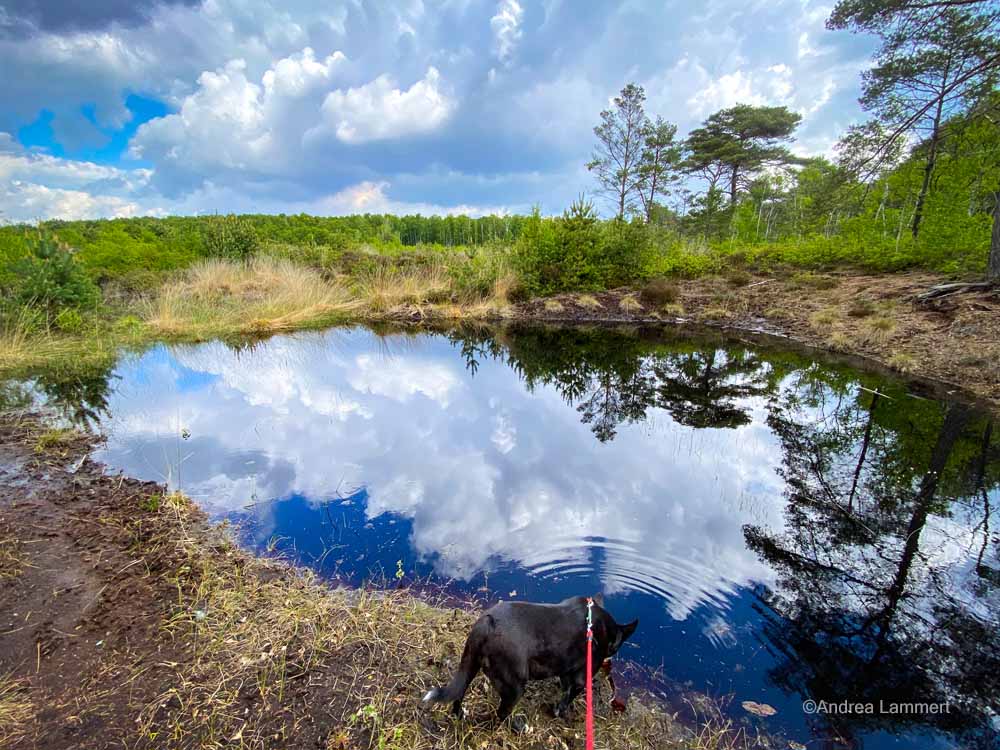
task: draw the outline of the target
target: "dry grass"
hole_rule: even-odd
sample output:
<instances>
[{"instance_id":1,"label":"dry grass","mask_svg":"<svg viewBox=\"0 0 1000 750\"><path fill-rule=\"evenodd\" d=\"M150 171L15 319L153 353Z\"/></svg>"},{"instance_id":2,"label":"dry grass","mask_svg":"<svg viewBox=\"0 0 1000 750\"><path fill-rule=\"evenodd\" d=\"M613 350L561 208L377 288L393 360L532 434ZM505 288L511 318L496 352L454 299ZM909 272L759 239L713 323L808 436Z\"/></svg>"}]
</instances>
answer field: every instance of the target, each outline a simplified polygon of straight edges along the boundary
<instances>
[{"instance_id":1,"label":"dry grass","mask_svg":"<svg viewBox=\"0 0 1000 750\"><path fill-rule=\"evenodd\" d=\"M870 317L867 321L867 339L873 343L884 344L890 340L896 328L896 321L884 313L876 316Z\"/></svg>"},{"instance_id":2,"label":"dry grass","mask_svg":"<svg viewBox=\"0 0 1000 750\"><path fill-rule=\"evenodd\" d=\"M0 580L17 578L20 574L24 565L22 554L21 544L9 525L0 518Z\"/></svg>"},{"instance_id":3,"label":"dry grass","mask_svg":"<svg viewBox=\"0 0 1000 750\"><path fill-rule=\"evenodd\" d=\"M661 309L664 314L677 317L682 317L685 313L685 307L680 303L665 304Z\"/></svg>"},{"instance_id":4,"label":"dry grass","mask_svg":"<svg viewBox=\"0 0 1000 750\"><path fill-rule=\"evenodd\" d=\"M898 371L905 373L916 372L918 364L917 361L913 356L903 352L894 352L886 361L888 366Z\"/></svg>"},{"instance_id":5,"label":"dry grass","mask_svg":"<svg viewBox=\"0 0 1000 750\"><path fill-rule=\"evenodd\" d=\"M827 308L816 311L812 314L809 319L810 324L813 328L821 331L829 328L838 320L837 311L831 308Z\"/></svg>"},{"instance_id":6,"label":"dry grass","mask_svg":"<svg viewBox=\"0 0 1000 750\"><path fill-rule=\"evenodd\" d=\"M25 683L14 679L9 675L0 675L0 747L8 747L28 735L30 723L34 717L34 707L27 695L27 687Z\"/></svg>"},{"instance_id":7,"label":"dry grass","mask_svg":"<svg viewBox=\"0 0 1000 750\"><path fill-rule=\"evenodd\" d=\"M157 333L170 336L207 336L225 333L269 333L330 323L347 316L361 306L345 287L327 282L315 271L282 259L262 257L246 263L218 260L207 261L188 269L180 279L163 287L147 313L147 321Z\"/></svg>"},{"instance_id":8,"label":"dry grass","mask_svg":"<svg viewBox=\"0 0 1000 750\"><path fill-rule=\"evenodd\" d=\"M599 300L592 295L586 294L581 294L575 297L576 304L584 309L591 310L603 309L603 306Z\"/></svg>"},{"instance_id":9,"label":"dry grass","mask_svg":"<svg viewBox=\"0 0 1000 750\"><path fill-rule=\"evenodd\" d=\"M807 271L793 274L789 281L789 285L793 287L806 288L821 290L831 289L839 285L839 281L833 277Z\"/></svg>"},{"instance_id":10,"label":"dry grass","mask_svg":"<svg viewBox=\"0 0 1000 750\"><path fill-rule=\"evenodd\" d=\"M556 299L546 299L543 306L546 311L552 313L562 313L566 308Z\"/></svg>"},{"instance_id":11,"label":"dry grass","mask_svg":"<svg viewBox=\"0 0 1000 750\"><path fill-rule=\"evenodd\" d=\"M630 293L623 296L618 304L621 311L627 314L635 314L640 313L644 310L643 306L636 295Z\"/></svg>"},{"instance_id":12,"label":"dry grass","mask_svg":"<svg viewBox=\"0 0 1000 750\"><path fill-rule=\"evenodd\" d=\"M373 270L363 275L356 286L356 291L369 311L378 314L391 314L410 309L445 302L451 299L450 281L445 267L442 263L402 269L387 265L379 265Z\"/></svg>"},{"instance_id":13,"label":"dry grass","mask_svg":"<svg viewBox=\"0 0 1000 750\"><path fill-rule=\"evenodd\" d=\"M727 309L718 305L711 305L701 311L698 316L701 320L716 321L727 320L732 317L732 313Z\"/></svg>"},{"instance_id":14,"label":"dry grass","mask_svg":"<svg viewBox=\"0 0 1000 750\"><path fill-rule=\"evenodd\" d=\"M838 351L847 351L851 349L853 341L849 335L843 331L835 331L830 336L828 340L828 344L831 349Z\"/></svg>"},{"instance_id":15,"label":"dry grass","mask_svg":"<svg viewBox=\"0 0 1000 750\"><path fill-rule=\"evenodd\" d=\"M699 318L710 321L722 321L727 320L733 316L730 310L725 307L717 305L711 305L700 311Z\"/></svg>"}]
</instances>

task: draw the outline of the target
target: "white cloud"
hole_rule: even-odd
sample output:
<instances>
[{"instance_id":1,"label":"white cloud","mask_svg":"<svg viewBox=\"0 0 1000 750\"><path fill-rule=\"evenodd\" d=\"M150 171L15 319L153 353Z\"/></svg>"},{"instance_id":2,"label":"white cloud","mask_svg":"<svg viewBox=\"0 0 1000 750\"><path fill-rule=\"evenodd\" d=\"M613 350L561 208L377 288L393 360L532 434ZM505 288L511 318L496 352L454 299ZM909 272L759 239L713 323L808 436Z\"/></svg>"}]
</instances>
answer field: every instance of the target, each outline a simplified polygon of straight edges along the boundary
<instances>
[{"instance_id":1,"label":"white cloud","mask_svg":"<svg viewBox=\"0 0 1000 750\"><path fill-rule=\"evenodd\" d=\"M517 0L501 0L496 14L490 20L490 24L494 37L494 51L499 60L506 63L510 61L522 36L521 25L523 10Z\"/></svg>"},{"instance_id":2,"label":"white cloud","mask_svg":"<svg viewBox=\"0 0 1000 750\"><path fill-rule=\"evenodd\" d=\"M869 53L862 38L824 29L828 7L786 0L746 7L735 0L720 0L683 13L668 6L620 1L605 4L547 3L540 10L517 0L472 3L428 0L375 5L335 0L321 7L303 0L214 0L150 8L148 22L86 31L0 36L0 57L11 74L0 78L0 130L12 132L37 119L43 107L52 113L52 127L68 152L106 142L105 130L120 127L132 116L124 102L129 92L167 102L172 113L143 125L132 140L132 153L148 162L152 175L141 195L115 194L145 210L186 211L295 208L337 211L345 200L438 207L542 204L558 211L582 189L592 188L592 176L580 167L589 157L597 113L627 79L647 86L649 111L678 123L682 135L713 110L739 101L785 103L807 116L799 131L811 150L831 142L856 116L857 72ZM105 191L40 181L45 187L81 190L99 198ZM442 174L456 174L456 182L440 180Z\"/></svg>"},{"instance_id":3,"label":"white cloud","mask_svg":"<svg viewBox=\"0 0 1000 750\"><path fill-rule=\"evenodd\" d=\"M91 162L63 159L23 149L8 133L0 133L0 215L4 220L29 222L53 218L78 219L108 217L126 217L155 211L142 207L134 196L148 184L151 173L146 169L124 170Z\"/></svg>"},{"instance_id":4,"label":"white cloud","mask_svg":"<svg viewBox=\"0 0 1000 750\"><path fill-rule=\"evenodd\" d=\"M0 188L0 219L18 222L31 222L53 218L76 219L90 219L111 217L120 218L135 216L144 212L138 204L118 197L93 195L85 191L52 188L37 184L13 181Z\"/></svg>"},{"instance_id":5,"label":"white cloud","mask_svg":"<svg viewBox=\"0 0 1000 750\"><path fill-rule=\"evenodd\" d=\"M324 124L344 143L359 144L373 141L397 138L434 131L446 121L455 107L455 103L444 90L439 71L431 66L423 78L404 91L397 88L391 76L383 75L360 87L330 92L321 106Z\"/></svg>"},{"instance_id":6,"label":"white cloud","mask_svg":"<svg viewBox=\"0 0 1000 750\"><path fill-rule=\"evenodd\" d=\"M688 99L689 106L699 115L704 116L723 108L742 103L758 106L769 105L794 105L795 86L793 79L793 70L784 63L770 66L761 71L749 71L737 70L709 80L702 89Z\"/></svg>"}]
</instances>

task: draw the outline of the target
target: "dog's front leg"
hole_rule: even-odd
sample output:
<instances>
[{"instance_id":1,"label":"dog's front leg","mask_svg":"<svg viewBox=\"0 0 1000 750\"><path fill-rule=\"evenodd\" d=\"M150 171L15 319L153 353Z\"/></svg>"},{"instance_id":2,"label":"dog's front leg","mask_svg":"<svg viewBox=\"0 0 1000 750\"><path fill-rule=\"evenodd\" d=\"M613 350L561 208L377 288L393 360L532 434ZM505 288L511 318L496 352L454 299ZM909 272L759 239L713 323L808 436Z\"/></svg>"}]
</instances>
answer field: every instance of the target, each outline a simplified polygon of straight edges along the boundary
<instances>
[{"instance_id":1,"label":"dog's front leg","mask_svg":"<svg viewBox=\"0 0 1000 750\"><path fill-rule=\"evenodd\" d=\"M560 676L561 685L564 691L564 695L554 709L554 715L558 718L563 716L577 696L582 692L585 686L585 672L581 671L576 673Z\"/></svg>"}]
</instances>

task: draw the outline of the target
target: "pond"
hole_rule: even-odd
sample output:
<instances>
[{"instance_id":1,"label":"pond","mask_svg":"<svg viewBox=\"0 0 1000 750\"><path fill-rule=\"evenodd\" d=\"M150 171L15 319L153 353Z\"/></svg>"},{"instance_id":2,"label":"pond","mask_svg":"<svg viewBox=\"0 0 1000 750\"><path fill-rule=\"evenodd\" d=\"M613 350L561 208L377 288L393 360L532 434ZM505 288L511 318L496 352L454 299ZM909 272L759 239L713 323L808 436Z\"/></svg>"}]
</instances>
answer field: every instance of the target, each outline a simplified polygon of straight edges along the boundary
<instances>
[{"instance_id":1,"label":"pond","mask_svg":"<svg viewBox=\"0 0 1000 750\"><path fill-rule=\"evenodd\" d=\"M549 601L603 590L618 621L640 618L639 629L622 656L644 667L644 682L674 701L686 689L723 699L731 716L808 747L995 747L1000 707L1000 516L1000 439L989 416L969 406L935 398L915 386L773 344L646 330L522 328L384 334L356 327L277 337L256 344L160 346L123 359L98 379L38 378L23 389L108 437L97 458L132 476L169 482L197 500L214 518L235 520L246 544L263 552L281 552L335 580L405 582L479 598ZM741 709L743 700L769 704L777 714L760 720Z\"/></svg>"}]
</instances>

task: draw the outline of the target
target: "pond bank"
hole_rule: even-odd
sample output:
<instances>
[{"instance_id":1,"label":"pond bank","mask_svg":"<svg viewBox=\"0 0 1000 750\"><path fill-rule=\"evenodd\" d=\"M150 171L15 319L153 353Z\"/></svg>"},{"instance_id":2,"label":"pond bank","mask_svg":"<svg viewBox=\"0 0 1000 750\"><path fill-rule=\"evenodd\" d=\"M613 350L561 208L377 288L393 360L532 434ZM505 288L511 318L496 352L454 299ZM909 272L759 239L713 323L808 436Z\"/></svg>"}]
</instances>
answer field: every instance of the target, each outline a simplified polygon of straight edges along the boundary
<instances>
[{"instance_id":1,"label":"pond bank","mask_svg":"<svg viewBox=\"0 0 1000 750\"><path fill-rule=\"evenodd\" d=\"M294 267L252 267L221 283L214 273L207 292L195 285L153 305L144 299L124 303L118 318L92 331L36 337L0 337L0 372L9 377L30 376L37 369L57 367L72 370L113 360L119 347L141 349L157 341L196 342L214 338L265 337L275 333L353 323L390 323L452 325L466 323L540 322L567 324L705 325L725 331L770 333L819 349L863 358L910 377L933 380L985 402L994 412L1000 410L1000 291L966 291L923 305L915 301L919 293L947 279L925 271L874 275L851 270L826 273L779 271L760 275L736 269L728 275L686 280L657 280L642 288L558 295L511 304L503 292L480 304L430 303L439 290L424 278L421 284L395 281L363 298L355 298L336 285Z\"/></svg>"},{"instance_id":2,"label":"pond bank","mask_svg":"<svg viewBox=\"0 0 1000 750\"><path fill-rule=\"evenodd\" d=\"M467 707L476 721L454 722L445 711L422 712L416 699L430 685L441 684L452 669L475 613L442 606L404 590L380 593L330 588L306 572L242 552L190 502L157 484L104 474L101 466L87 459L93 440L70 431L52 430L33 416L0 418L0 699L0 742L5 748L194 747L398 748L575 747L582 745L580 706L567 721L550 718L555 685L534 684L519 708L532 728L525 736L489 726L494 700L480 679L470 693ZM596 727L604 748L689 748L753 744L743 730L716 718L692 732L636 690L624 714L611 712L606 687L602 685Z\"/></svg>"},{"instance_id":3,"label":"pond bank","mask_svg":"<svg viewBox=\"0 0 1000 750\"><path fill-rule=\"evenodd\" d=\"M732 278L712 277L677 282L668 302L650 302L640 290L623 289L585 295L568 294L518 305L514 317L563 323L673 323L684 321L724 329L775 334L812 347L868 359L899 373L943 383L986 401L994 411L1000 409L1000 290L966 292L945 298L933 305L917 304L916 295L945 280L941 276L923 272L868 274L847 271L824 274L802 273L781 276L747 275Z\"/></svg>"}]
</instances>

